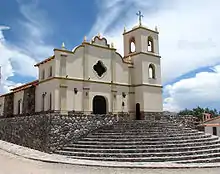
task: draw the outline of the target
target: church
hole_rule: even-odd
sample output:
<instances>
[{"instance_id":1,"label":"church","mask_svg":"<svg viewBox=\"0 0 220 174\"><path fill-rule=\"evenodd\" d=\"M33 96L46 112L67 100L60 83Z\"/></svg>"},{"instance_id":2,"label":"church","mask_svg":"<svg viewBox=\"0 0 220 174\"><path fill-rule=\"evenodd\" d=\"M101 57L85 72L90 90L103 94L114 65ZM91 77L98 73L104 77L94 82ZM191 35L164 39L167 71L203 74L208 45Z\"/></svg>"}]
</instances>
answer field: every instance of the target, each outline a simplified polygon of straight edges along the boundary
<instances>
[{"instance_id":1,"label":"church","mask_svg":"<svg viewBox=\"0 0 220 174\"><path fill-rule=\"evenodd\" d=\"M86 114L115 114L123 112L128 113L139 119L149 113L161 113L163 109L162 103L161 67L160 62L158 34L157 28L153 30L143 26L140 19L139 25L127 31L124 28L123 37L124 55L119 54L113 44L109 44L106 38L99 34L88 41L85 37L81 44L76 47L72 50L66 50L64 43L60 49L54 49L54 54L50 57L34 65L38 70L38 79L34 81L15 88L8 93L0 96L0 116L7 116L31 114L47 111L57 111L63 114L70 112L80 112Z\"/></svg>"}]
</instances>

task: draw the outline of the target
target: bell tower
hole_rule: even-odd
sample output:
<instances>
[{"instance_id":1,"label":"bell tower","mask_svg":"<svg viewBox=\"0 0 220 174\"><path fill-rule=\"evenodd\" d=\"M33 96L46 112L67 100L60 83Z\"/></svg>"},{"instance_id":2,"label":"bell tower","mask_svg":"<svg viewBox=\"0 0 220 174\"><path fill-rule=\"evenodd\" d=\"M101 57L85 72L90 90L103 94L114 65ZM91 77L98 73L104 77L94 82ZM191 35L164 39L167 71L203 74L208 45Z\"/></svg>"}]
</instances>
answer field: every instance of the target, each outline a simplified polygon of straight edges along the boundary
<instances>
[{"instance_id":1,"label":"bell tower","mask_svg":"<svg viewBox=\"0 0 220 174\"><path fill-rule=\"evenodd\" d=\"M133 63L133 69L130 71L131 75L131 85L134 89L133 90L135 94L135 103L140 106L140 112L142 113L142 117L146 117L151 113L161 113L163 109L162 104L162 96L161 73L161 68L160 61L161 57L159 55L159 44L158 37L159 33L157 27L153 30L143 26L141 20L143 16L140 11L137 13L139 20L139 25L134 27L129 31L124 30L123 36L124 40L124 59L130 59Z\"/></svg>"},{"instance_id":2,"label":"bell tower","mask_svg":"<svg viewBox=\"0 0 220 174\"><path fill-rule=\"evenodd\" d=\"M133 54L138 53L148 53L154 55L159 55L159 50L158 35L159 33L157 27L155 27L155 30L152 30L146 27L142 26L141 18L143 17L143 16L140 11L137 14L139 18L139 25L132 28L132 30L128 31L127 32L125 28L123 33L124 37L124 56L126 57Z\"/></svg>"}]
</instances>

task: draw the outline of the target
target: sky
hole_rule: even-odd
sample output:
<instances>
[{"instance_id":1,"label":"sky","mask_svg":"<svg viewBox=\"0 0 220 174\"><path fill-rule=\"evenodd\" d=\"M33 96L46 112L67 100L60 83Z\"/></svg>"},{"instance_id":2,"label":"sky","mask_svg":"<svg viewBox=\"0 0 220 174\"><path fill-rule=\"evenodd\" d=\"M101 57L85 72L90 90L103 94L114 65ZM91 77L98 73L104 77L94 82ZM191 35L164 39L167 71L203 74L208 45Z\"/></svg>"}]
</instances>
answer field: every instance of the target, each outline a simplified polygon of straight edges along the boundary
<instances>
[{"instance_id":1,"label":"sky","mask_svg":"<svg viewBox=\"0 0 220 174\"><path fill-rule=\"evenodd\" d=\"M129 30L139 22L136 14L140 9L144 16L142 20L142 24L147 27L153 29L157 26L159 33L159 45L161 58L163 93L163 100L164 110L177 111L187 108L191 109L198 106L220 109L220 33L220 9L219 11L220 1L216 0L193 0L189 1L183 0L89 0L68 0L64 1L52 0L0 0L0 52L1 80L0 93L7 92L11 88L36 79L37 77L37 69L32 65L52 55L54 48L60 48L63 41L67 49L71 50L82 42L85 35L90 39L98 33L101 33L107 39L109 43L113 42L119 53L123 54L123 34L124 26Z\"/></svg>"}]
</instances>

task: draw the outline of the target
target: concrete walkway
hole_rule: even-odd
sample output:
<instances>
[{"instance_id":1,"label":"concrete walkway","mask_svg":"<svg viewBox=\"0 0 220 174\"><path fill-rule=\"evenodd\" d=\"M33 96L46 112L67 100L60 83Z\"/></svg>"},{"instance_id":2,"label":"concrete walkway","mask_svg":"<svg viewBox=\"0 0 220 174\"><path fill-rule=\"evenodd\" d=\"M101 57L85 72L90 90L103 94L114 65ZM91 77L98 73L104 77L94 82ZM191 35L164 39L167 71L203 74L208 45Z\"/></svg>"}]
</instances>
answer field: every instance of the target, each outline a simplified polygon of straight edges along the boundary
<instances>
[{"instance_id":1,"label":"concrete walkway","mask_svg":"<svg viewBox=\"0 0 220 174\"><path fill-rule=\"evenodd\" d=\"M115 164L115 167L107 168L109 167L89 166L85 166L85 164L93 165L100 165L100 162L91 161L93 163L87 163L88 161L68 159L68 158L61 156L47 154L27 148L9 143L8 142L0 141L0 174L61 174L104 174L102 173L109 174L131 174L133 173L138 174L142 174L146 173L151 174L177 174L175 173L182 174L203 174L207 173L212 174L220 174L220 168L200 168L178 169L161 169L163 168L153 169L149 167L156 167L156 165L148 163L148 168L142 169L141 170L140 166L147 167L144 163L140 164L139 168L135 168L139 166L137 166L130 164L124 164L134 168L128 168L127 169L125 165L124 168L119 168L121 163L111 163L111 165ZM168 165L170 164L166 163L162 166L166 168L165 164ZM101 162L107 166L108 163ZM49 161L44 163L43 160ZM61 164L65 162L69 164ZM61 161L61 163L58 162Z\"/></svg>"},{"instance_id":2,"label":"concrete walkway","mask_svg":"<svg viewBox=\"0 0 220 174\"><path fill-rule=\"evenodd\" d=\"M182 174L218 174L220 173L220 169L219 168L207 169L129 169L113 168L97 167L75 166L76 165L59 164L49 163L31 160L11 154L2 150L0 150L0 174L55 174L120 174L134 174L132 173L139 174L147 174L145 173L152 174L177 174L175 173Z\"/></svg>"}]
</instances>

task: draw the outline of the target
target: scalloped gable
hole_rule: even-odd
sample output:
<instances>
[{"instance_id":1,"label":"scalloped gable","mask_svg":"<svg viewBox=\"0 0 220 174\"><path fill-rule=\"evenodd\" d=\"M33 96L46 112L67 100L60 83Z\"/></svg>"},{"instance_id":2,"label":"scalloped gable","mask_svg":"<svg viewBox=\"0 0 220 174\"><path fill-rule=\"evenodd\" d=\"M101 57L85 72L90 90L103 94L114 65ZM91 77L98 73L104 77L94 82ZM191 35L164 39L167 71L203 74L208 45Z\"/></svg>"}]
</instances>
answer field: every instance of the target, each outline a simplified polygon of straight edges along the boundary
<instances>
[{"instance_id":1,"label":"scalloped gable","mask_svg":"<svg viewBox=\"0 0 220 174\"><path fill-rule=\"evenodd\" d=\"M107 42L107 39L103 37L102 38L99 36L95 36L93 40L92 39L92 44L94 44L109 48L110 48L110 46Z\"/></svg>"}]
</instances>

